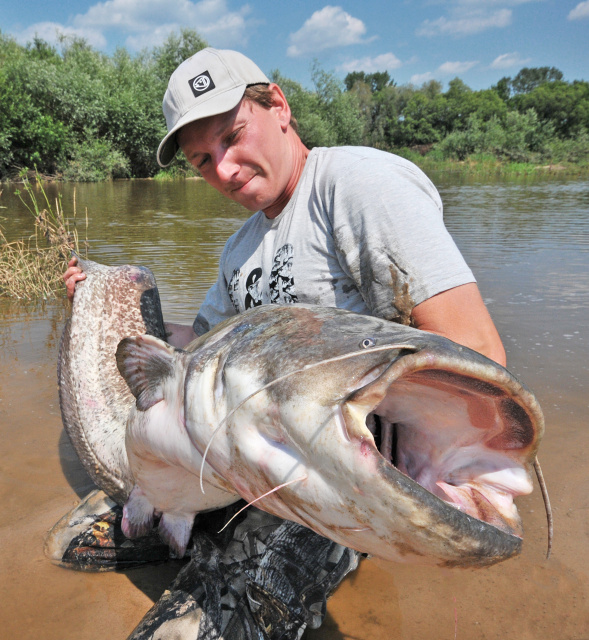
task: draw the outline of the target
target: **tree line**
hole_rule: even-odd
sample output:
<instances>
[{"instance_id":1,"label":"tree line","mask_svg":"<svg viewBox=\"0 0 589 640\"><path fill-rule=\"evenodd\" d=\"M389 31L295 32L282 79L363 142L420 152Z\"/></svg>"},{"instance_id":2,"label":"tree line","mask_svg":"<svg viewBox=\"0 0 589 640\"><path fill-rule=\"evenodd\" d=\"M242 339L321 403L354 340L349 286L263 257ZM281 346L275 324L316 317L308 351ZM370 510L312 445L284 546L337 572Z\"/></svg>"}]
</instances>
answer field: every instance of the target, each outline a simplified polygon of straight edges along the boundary
<instances>
[{"instance_id":1,"label":"tree line","mask_svg":"<svg viewBox=\"0 0 589 640\"><path fill-rule=\"evenodd\" d=\"M463 160L483 153L504 161L544 163L566 162L586 164L589 159L589 83L582 80L564 81L562 72L553 67L524 68L513 78L505 77L489 89L474 91L458 78L450 81L446 92L440 82L433 79L419 87L409 84L398 86L387 72L350 72L343 81L316 63L312 69L313 89L309 89L273 70L271 80L279 84L289 100L302 139L307 146L366 145L398 153L414 150L438 160ZM81 38L63 37L57 47L37 38L24 46L0 32L0 179L12 178L23 168L35 168L42 174L83 181L125 177L152 177L160 172L154 154L166 128L160 105L171 73L181 61L208 45L193 29L170 35L162 45L133 56L123 47L110 56L96 50ZM184 172L190 169L180 156L169 172Z\"/></svg>"}]
</instances>

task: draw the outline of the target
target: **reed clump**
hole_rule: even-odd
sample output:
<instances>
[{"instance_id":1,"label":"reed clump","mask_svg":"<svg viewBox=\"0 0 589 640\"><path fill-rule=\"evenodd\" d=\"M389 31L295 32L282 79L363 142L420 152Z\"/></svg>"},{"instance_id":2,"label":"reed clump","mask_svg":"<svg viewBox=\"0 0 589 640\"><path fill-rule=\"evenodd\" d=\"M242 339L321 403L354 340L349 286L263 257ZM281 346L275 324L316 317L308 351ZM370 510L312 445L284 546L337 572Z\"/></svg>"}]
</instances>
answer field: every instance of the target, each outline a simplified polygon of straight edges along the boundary
<instances>
[{"instance_id":1,"label":"reed clump","mask_svg":"<svg viewBox=\"0 0 589 640\"><path fill-rule=\"evenodd\" d=\"M51 204L40 182L41 203L39 202L27 176L24 172L22 177L23 189L16 193L32 216L34 227L32 235L9 242L0 225L0 296L25 300L46 299L56 296L59 291L63 291L62 277L73 250L79 255L85 255L87 251L87 238L80 242L76 222L75 193L72 223L65 215L59 197ZM86 210L85 223L87 233L88 219Z\"/></svg>"}]
</instances>

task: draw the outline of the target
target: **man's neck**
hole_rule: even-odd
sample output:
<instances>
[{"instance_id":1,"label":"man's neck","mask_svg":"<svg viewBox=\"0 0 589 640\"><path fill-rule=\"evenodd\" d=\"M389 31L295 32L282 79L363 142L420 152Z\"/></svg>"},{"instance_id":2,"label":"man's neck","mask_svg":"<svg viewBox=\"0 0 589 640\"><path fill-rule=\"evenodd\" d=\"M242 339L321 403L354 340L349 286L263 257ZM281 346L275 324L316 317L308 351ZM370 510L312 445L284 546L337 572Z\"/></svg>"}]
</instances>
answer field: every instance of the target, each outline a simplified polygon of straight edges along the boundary
<instances>
[{"instance_id":1,"label":"man's neck","mask_svg":"<svg viewBox=\"0 0 589 640\"><path fill-rule=\"evenodd\" d=\"M289 180L283 192L275 202L263 211L267 218L272 219L276 218L284 209L294 194L304 169L305 163L310 151L304 145L297 134L289 128L289 133L291 136L291 145L293 156L293 169Z\"/></svg>"}]
</instances>

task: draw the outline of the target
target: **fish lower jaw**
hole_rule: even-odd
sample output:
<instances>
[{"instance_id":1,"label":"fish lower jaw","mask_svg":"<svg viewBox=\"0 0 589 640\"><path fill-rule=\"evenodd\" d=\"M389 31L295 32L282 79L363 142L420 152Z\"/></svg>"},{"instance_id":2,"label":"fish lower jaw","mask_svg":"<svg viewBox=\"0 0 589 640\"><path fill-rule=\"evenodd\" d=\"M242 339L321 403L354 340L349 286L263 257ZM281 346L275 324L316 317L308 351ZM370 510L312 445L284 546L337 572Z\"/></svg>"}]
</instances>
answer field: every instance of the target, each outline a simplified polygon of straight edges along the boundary
<instances>
[{"instance_id":1,"label":"fish lower jaw","mask_svg":"<svg viewBox=\"0 0 589 640\"><path fill-rule=\"evenodd\" d=\"M519 538L523 538L523 532L521 520L511 494L497 491L489 487L474 483L470 483L458 486L452 485L439 480L436 484L439 490L434 492L439 497L456 509Z\"/></svg>"}]
</instances>

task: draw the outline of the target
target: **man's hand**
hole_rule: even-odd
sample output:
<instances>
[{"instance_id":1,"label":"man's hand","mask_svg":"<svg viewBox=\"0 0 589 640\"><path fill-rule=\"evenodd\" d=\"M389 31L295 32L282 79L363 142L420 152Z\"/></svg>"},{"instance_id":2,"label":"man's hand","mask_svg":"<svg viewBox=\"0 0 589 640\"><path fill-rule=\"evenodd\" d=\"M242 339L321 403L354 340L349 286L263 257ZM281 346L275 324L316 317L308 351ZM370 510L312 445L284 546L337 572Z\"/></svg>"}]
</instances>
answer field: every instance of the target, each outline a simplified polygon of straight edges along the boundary
<instances>
[{"instance_id":1,"label":"man's hand","mask_svg":"<svg viewBox=\"0 0 589 640\"><path fill-rule=\"evenodd\" d=\"M73 257L68 264L68 268L63 276L66 288L67 296L71 303L73 301L76 283L86 278L86 275L81 268L77 266L77 258Z\"/></svg>"},{"instance_id":2,"label":"man's hand","mask_svg":"<svg viewBox=\"0 0 589 640\"><path fill-rule=\"evenodd\" d=\"M419 329L442 335L460 344L468 347L486 356L504 366L506 365L506 355L501 339L484 303L476 283L471 283L459 286L436 295L413 308L412 315L413 325Z\"/></svg>"},{"instance_id":3,"label":"man's hand","mask_svg":"<svg viewBox=\"0 0 589 640\"><path fill-rule=\"evenodd\" d=\"M167 334L166 340L171 345L178 348L182 348L186 346L191 342L198 337L191 326L165 322L166 335Z\"/></svg>"}]
</instances>

